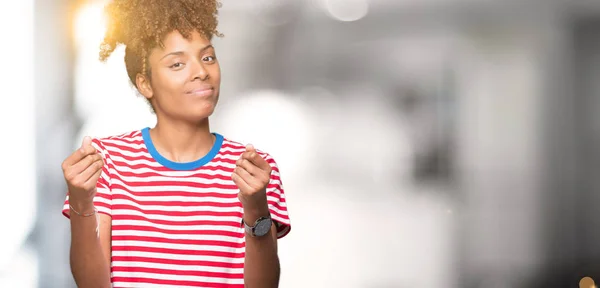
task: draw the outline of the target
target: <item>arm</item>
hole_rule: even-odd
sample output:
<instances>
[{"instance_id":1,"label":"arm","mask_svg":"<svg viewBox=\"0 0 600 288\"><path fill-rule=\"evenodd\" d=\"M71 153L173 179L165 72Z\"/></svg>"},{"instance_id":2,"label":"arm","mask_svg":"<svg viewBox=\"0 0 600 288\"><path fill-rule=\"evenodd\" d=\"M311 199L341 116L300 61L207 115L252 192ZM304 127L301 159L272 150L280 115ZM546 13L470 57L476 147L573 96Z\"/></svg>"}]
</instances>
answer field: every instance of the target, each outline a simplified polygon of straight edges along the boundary
<instances>
[{"instance_id":1,"label":"arm","mask_svg":"<svg viewBox=\"0 0 600 288\"><path fill-rule=\"evenodd\" d=\"M280 265L277 250L277 231L274 223L271 228L271 232L261 237L256 237L246 234L246 241L244 269L244 277L245 287L251 288L258 287L278 287L280 275ZM267 212L258 216L245 212L243 220L247 223L254 223L261 215L267 215Z\"/></svg>"},{"instance_id":2,"label":"arm","mask_svg":"<svg viewBox=\"0 0 600 288\"><path fill-rule=\"evenodd\" d=\"M107 288L111 288L110 275L110 246L111 220L110 216L103 214L98 214L99 217L92 216L84 217L72 212L70 217L71 229L70 265L73 276L78 287L85 288L90 287ZM94 210L93 205L88 204L86 209L84 205L72 206L79 212L87 213ZM100 226L99 237L96 235L97 219L100 221Z\"/></svg>"},{"instance_id":3,"label":"arm","mask_svg":"<svg viewBox=\"0 0 600 288\"><path fill-rule=\"evenodd\" d=\"M251 145L248 145L245 152L241 156L236 163L236 167L232 175L233 180L240 190L238 197L243 206L244 212L243 219L245 223L254 224L259 217L270 215L270 208L267 199L267 188L271 180L273 168L266 160L261 157ZM254 236L246 234L244 273L244 278L245 286L251 288L257 287L264 288L278 287L280 275L280 265L277 253L277 230L275 225L272 224L270 232L262 236Z\"/></svg>"},{"instance_id":4,"label":"arm","mask_svg":"<svg viewBox=\"0 0 600 288\"><path fill-rule=\"evenodd\" d=\"M90 287L107 288L111 287L110 278L110 260L111 216L94 212L96 201L103 206L103 201L97 199L106 198L106 193L109 189L107 183L107 171L103 156L91 143L91 138L86 137L83 142L82 147L78 149L63 162L62 167L69 191L63 214L70 218L71 230L70 264L73 276L78 287L86 288ZM104 213L108 213L104 207L100 207Z\"/></svg>"}]
</instances>

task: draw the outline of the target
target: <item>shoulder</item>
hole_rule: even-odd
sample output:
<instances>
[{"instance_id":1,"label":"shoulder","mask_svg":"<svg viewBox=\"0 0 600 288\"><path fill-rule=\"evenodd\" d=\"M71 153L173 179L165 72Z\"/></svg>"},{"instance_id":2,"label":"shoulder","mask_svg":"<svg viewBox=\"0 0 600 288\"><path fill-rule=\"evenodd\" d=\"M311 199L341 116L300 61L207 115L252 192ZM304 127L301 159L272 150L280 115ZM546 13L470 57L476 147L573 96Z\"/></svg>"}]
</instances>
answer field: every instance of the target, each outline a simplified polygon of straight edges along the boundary
<instances>
[{"instance_id":1,"label":"shoulder","mask_svg":"<svg viewBox=\"0 0 600 288\"><path fill-rule=\"evenodd\" d=\"M125 133L107 136L97 137L92 138L92 144L104 154L109 154L110 151L129 150L139 148L143 143L142 130L136 130Z\"/></svg>"},{"instance_id":2,"label":"shoulder","mask_svg":"<svg viewBox=\"0 0 600 288\"><path fill-rule=\"evenodd\" d=\"M246 144L241 143L243 142L233 140L227 137L221 136L223 139L221 149L224 153L229 154L233 156L240 156L246 149ZM272 166L276 164L275 160L271 154L266 151L260 149L260 147L255 146L256 152ZM250 144L252 143L247 143Z\"/></svg>"}]
</instances>

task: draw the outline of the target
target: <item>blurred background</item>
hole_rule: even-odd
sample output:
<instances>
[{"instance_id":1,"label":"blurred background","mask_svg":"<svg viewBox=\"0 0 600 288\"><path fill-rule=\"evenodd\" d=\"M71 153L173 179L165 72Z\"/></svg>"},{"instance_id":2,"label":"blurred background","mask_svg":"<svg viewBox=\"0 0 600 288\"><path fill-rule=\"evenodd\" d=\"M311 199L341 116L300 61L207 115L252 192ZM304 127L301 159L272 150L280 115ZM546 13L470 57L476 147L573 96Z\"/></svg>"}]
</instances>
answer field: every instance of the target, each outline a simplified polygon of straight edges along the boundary
<instances>
[{"instance_id":1,"label":"blurred background","mask_svg":"<svg viewBox=\"0 0 600 288\"><path fill-rule=\"evenodd\" d=\"M271 153L280 164L293 230L279 245L282 270L281 287L433 288L520 287L576 287L583 276L600 279L600 218L596 213L600 198L600 95L600 0L232 0L223 2L219 29L226 37L214 39L223 74L221 100L211 122L213 129L229 138L252 144ZM98 62L98 46L103 36L102 0L22 0L0 2L1 63L0 148L7 162L0 167L1 201L0 287L75 287L69 268L69 221L60 214L66 191L60 164L87 134L98 138L155 125L150 109L128 84L121 48L105 63Z\"/></svg>"}]
</instances>

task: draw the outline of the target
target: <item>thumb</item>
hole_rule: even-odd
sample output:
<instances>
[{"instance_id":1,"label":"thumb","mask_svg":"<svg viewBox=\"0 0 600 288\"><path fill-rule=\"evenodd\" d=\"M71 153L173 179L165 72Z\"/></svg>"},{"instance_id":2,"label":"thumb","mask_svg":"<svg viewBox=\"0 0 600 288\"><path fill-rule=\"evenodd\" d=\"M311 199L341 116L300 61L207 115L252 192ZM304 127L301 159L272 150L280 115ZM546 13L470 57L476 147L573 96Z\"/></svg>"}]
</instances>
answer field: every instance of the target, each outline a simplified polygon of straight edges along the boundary
<instances>
[{"instance_id":1,"label":"thumb","mask_svg":"<svg viewBox=\"0 0 600 288\"><path fill-rule=\"evenodd\" d=\"M246 151L255 151L255 149L253 145L251 144L247 144L246 147Z\"/></svg>"},{"instance_id":2,"label":"thumb","mask_svg":"<svg viewBox=\"0 0 600 288\"><path fill-rule=\"evenodd\" d=\"M92 140L91 137L87 136L86 135L83 139L82 145L81 148L84 148L91 145Z\"/></svg>"}]
</instances>

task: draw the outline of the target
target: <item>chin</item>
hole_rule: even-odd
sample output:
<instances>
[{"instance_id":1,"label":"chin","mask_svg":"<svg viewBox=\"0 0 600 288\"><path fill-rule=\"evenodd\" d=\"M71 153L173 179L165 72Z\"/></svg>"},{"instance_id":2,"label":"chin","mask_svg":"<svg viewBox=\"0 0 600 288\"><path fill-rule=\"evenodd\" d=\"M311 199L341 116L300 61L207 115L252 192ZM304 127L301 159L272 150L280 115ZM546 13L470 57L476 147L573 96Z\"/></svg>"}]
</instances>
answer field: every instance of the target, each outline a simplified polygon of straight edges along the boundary
<instances>
[{"instance_id":1,"label":"chin","mask_svg":"<svg viewBox=\"0 0 600 288\"><path fill-rule=\"evenodd\" d=\"M215 109L215 105L203 105L202 107L198 107L189 112L190 118L193 118L193 121L199 121L209 117L213 114Z\"/></svg>"}]
</instances>

